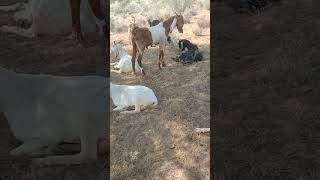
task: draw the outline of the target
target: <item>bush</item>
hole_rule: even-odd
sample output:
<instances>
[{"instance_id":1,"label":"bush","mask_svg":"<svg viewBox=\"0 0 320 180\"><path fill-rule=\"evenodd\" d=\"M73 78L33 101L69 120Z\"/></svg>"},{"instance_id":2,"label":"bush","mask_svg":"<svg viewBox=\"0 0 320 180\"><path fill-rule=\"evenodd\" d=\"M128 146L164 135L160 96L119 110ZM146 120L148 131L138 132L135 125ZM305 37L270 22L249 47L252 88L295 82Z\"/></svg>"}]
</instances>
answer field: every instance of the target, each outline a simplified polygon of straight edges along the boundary
<instances>
[{"instance_id":1,"label":"bush","mask_svg":"<svg viewBox=\"0 0 320 180\"><path fill-rule=\"evenodd\" d=\"M166 17L174 15L175 12L184 14L185 19L185 23L190 23L190 18L196 13L192 11L195 5L197 7L202 6L203 2L209 1L210 0L203 1L205 0L174 0L176 1L159 0L155 1L151 0L137 0L133 1L127 0L111 0L110 5L110 11L111 15L110 19L111 21L110 28L111 32L122 32L127 30L127 26L130 19L131 12L136 18L136 23L140 26L146 25L147 18L154 19L162 19Z\"/></svg>"}]
</instances>

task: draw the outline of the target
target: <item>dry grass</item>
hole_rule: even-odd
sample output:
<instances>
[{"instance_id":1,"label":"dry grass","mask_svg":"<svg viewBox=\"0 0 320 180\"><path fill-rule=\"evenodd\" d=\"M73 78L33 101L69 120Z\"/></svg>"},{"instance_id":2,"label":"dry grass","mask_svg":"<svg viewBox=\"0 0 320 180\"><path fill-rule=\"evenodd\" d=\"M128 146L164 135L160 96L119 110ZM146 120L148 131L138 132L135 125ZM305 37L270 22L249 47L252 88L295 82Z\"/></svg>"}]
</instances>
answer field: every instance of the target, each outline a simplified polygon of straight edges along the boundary
<instances>
[{"instance_id":1,"label":"dry grass","mask_svg":"<svg viewBox=\"0 0 320 180\"><path fill-rule=\"evenodd\" d=\"M201 62L186 66L171 60L177 51L173 49L165 48L165 61L168 66L159 71L156 64L158 59L158 47L146 49L142 62L147 73L145 77L138 73L136 80L130 74L111 74L111 80L116 84L144 85L153 89L159 101L159 107L138 114L130 115L124 115L117 112L111 112L111 179L209 179L209 138L208 134L198 135L194 133L194 128L199 127L209 127L209 108L210 102L209 98L210 46L210 33L209 28L204 29L206 36L197 37L193 35L191 27L196 23L195 19L190 19L191 24L184 25L184 33L179 37L188 39L197 44L205 59ZM126 33L113 33L111 36L111 41L121 39L128 43L128 38ZM129 54L132 54L132 47L128 45L124 47ZM209 11L203 11L196 14L209 14Z\"/></svg>"},{"instance_id":2,"label":"dry grass","mask_svg":"<svg viewBox=\"0 0 320 180\"><path fill-rule=\"evenodd\" d=\"M201 36L202 34L202 30L197 24L195 27L194 25L193 31L192 29L193 34L197 36Z\"/></svg>"}]
</instances>

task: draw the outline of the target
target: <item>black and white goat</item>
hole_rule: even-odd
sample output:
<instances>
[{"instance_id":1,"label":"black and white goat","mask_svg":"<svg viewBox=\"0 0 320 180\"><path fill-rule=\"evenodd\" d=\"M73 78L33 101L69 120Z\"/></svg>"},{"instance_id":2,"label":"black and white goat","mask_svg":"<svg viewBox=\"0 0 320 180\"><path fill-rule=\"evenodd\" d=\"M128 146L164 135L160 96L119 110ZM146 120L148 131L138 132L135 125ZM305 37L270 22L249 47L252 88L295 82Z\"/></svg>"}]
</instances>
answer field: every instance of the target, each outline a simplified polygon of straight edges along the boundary
<instances>
[{"instance_id":1,"label":"black and white goat","mask_svg":"<svg viewBox=\"0 0 320 180\"><path fill-rule=\"evenodd\" d=\"M180 53L176 56L178 57L172 58L172 59L177 62L180 62L184 64L189 64L195 62L202 61L203 57L201 53L199 51L197 45L196 45L192 43L188 40L184 39L182 39L178 41L178 45L180 50Z\"/></svg>"}]
</instances>

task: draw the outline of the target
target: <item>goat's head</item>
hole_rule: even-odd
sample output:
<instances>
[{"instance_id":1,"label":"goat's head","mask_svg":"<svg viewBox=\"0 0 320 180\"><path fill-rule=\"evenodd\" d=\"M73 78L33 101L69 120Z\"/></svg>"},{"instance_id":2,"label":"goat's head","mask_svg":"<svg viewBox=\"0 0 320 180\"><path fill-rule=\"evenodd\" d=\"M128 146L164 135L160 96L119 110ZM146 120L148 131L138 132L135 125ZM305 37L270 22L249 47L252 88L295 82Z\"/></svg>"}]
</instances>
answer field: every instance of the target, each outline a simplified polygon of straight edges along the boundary
<instances>
[{"instance_id":1,"label":"goat's head","mask_svg":"<svg viewBox=\"0 0 320 180\"><path fill-rule=\"evenodd\" d=\"M120 40L116 41L118 40L114 41L113 40L112 45L110 49L115 53L116 57L117 60L119 57L119 53L124 45L125 45L122 40Z\"/></svg>"},{"instance_id":2,"label":"goat's head","mask_svg":"<svg viewBox=\"0 0 320 180\"><path fill-rule=\"evenodd\" d=\"M125 45L123 41L124 40L116 40L112 42L111 50L113 51L117 49L115 48L120 48L124 46Z\"/></svg>"},{"instance_id":3,"label":"goat's head","mask_svg":"<svg viewBox=\"0 0 320 180\"><path fill-rule=\"evenodd\" d=\"M179 33L183 33L183 29L184 21L183 16L181 15L176 14L175 17L177 21L176 24L177 30L178 28Z\"/></svg>"},{"instance_id":4,"label":"goat's head","mask_svg":"<svg viewBox=\"0 0 320 180\"><path fill-rule=\"evenodd\" d=\"M131 20L130 23L135 24L136 22L136 20L134 16L131 16Z\"/></svg>"}]
</instances>

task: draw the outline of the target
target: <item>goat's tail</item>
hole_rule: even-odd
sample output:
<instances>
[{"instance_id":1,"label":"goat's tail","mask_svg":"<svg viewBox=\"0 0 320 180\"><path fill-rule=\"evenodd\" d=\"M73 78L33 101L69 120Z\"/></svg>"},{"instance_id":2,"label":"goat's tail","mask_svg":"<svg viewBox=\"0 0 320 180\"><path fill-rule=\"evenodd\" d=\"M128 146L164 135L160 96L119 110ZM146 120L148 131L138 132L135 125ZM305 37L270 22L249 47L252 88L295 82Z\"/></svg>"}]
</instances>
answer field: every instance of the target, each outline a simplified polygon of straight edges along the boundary
<instances>
[{"instance_id":1,"label":"goat's tail","mask_svg":"<svg viewBox=\"0 0 320 180\"><path fill-rule=\"evenodd\" d=\"M132 44L136 44L133 42L135 41L136 31L139 27L137 26L133 26L131 32L131 38Z\"/></svg>"}]
</instances>

